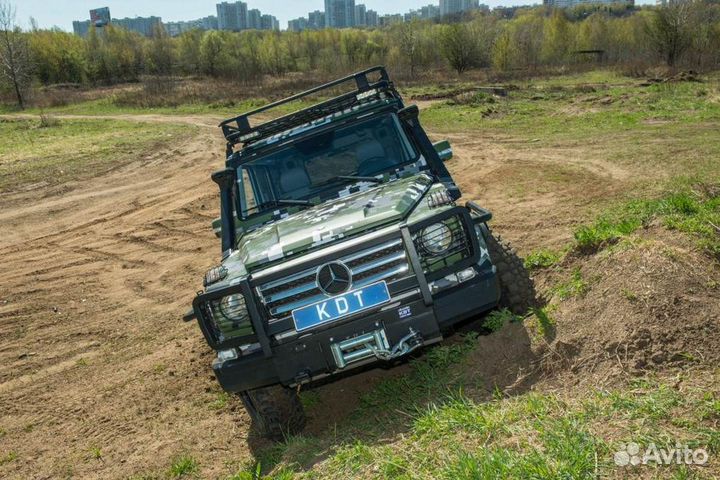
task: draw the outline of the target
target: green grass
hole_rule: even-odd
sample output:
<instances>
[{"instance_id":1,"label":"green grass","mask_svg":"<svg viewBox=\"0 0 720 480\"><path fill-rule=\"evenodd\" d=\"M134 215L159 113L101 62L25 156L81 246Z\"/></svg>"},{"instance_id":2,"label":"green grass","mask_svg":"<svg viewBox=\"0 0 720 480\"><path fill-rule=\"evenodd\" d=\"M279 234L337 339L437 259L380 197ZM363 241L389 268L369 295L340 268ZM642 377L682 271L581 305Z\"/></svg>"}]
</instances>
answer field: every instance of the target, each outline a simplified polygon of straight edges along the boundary
<instances>
[{"instance_id":1,"label":"green grass","mask_svg":"<svg viewBox=\"0 0 720 480\"><path fill-rule=\"evenodd\" d=\"M524 262L525 269L532 270L530 271L550 268L558 264L564 258L564 252L547 249L540 249L529 254L525 257Z\"/></svg>"},{"instance_id":2,"label":"green grass","mask_svg":"<svg viewBox=\"0 0 720 480\"><path fill-rule=\"evenodd\" d=\"M223 391L216 394L214 401L210 402L209 407L214 410L220 410L226 408L230 398L230 395L226 392Z\"/></svg>"},{"instance_id":3,"label":"green grass","mask_svg":"<svg viewBox=\"0 0 720 480\"><path fill-rule=\"evenodd\" d=\"M3 455L0 455L0 466L10 463L16 460L18 457L17 453L13 451L11 451Z\"/></svg>"},{"instance_id":4,"label":"green grass","mask_svg":"<svg viewBox=\"0 0 720 480\"><path fill-rule=\"evenodd\" d=\"M542 80L521 85L520 90L513 90L505 97L492 104L492 116L487 110L475 108L474 104L460 105L450 102L441 102L423 111L422 119L431 129L442 132L453 132L479 128L500 133L517 135L523 138L540 140L541 145L562 139L577 141L581 139L632 130L653 132L658 126L652 122L670 122L680 124L691 124L707 122L720 122L720 86L716 77L710 77L706 83L675 83L659 84L647 87L628 85L632 80L628 79L600 88L593 92L583 93L574 88L566 88L582 79L583 75L563 78L561 83ZM673 129L677 125L662 125L662 130ZM584 79L591 80L593 74L588 74Z\"/></svg>"},{"instance_id":5,"label":"green grass","mask_svg":"<svg viewBox=\"0 0 720 480\"><path fill-rule=\"evenodd\" d=\"M54 114L85 115L95 116L112 115L142 115L146 114L169 115L207 115L223 119L232 117L270 103L270 101L258 98L211 103L182 103L175 106L163 106L143 107L121 102L115 94L100 99L75 103L63 106L44 108L31 108L21 112L27 114L39 114L43 113ZM321 98L314 102L300 101L281 106L274 110L278 114L287 114L310 106L323 99ZM0 114L20 113L15 109L6 107L0 110Z\"/></svg>"},{"instance_id":6,"label":"green grass","mask_svg":"<svg viewBox=\"0 0 720 480\"><path fill-rule=\"evenodd\" d=\"M97 459L102 459L102 452L100 448L98 447L92 447L90 450L90 454L92 458Z\"/></svg>"},{"instance_id":7,"label":"green grass","mask_svg":"<svg viewBox=\"0 0 720 480\"><path fill-rule=\"evenodd\" d=\"M582 297L589 291L590 286L586 279L583 276L581 271L576 268L572 272L569 278L565 281L559 282L551 289L551 293L557 296L561 300L566 300L573 297Z\"/></svg>"},{"instance_id":8,"label":"green grass","mask_svg":"<svg viewBox=\"0 0 720 480\"><path fill-rule=\"evenodd\" d=\"M577 227L574 232L574 247L578 252L591 253L616 243L656 220L660 221L666 228L690 234L699 246L716 258L720 259L720 185L696 183L686 181L684 185L679 186L659 198L648 200L635 200L619 204L600 216L594 222Z\"/></svg>"},{"instance_id":9,"label":"green grass","mask_svg":"<svg viewBox=\"0 0 720 480\"><path fill-rule=\"evenodd\" d=\"M57 126L46 128L39 128L39 120L0 120L0 137L4 139L0 144L0 191L39 188L90 176L100 171L110 170L128 162L137 160L170 144L180 142L189 133L193 132L194 128L186 125L154 124L112 120L61 120Z\"/></svg>"},{"instance_id":10,"label":"green grass","mask_svg":"<svg viewBox=\"0 0 720 480\"><path fill-rule=\"evenodd\" d=\"M503 309L499 310L494 310L486 316L483 326L492 333L500 330L506 325L513 322L517 322L522 320L522 317L516 315L507 309Z\"/></svg>"},{"instance_id":11,"label":"green grass","mask_svg":"<svg viewBox=\"0 0 720 480\"><path fill-rule=\"evenodd\" d=\"M184 478L193 477L197 475L199 467L195 459L187 455L182 455L174 460L167 473L170 478Z\"/></svg>"},{"instance_id":12,"label":"green grass","mask_svg":"<svg viewBox=\"0 0 720 480\"><path fill-rule=\"evenodd\" d=\"M535 308L532 310L534 317L537 321L536 327L539 335L544 338L549 339L555 335L556 320L551 315L552 305L547 307Z\"/></svg>"},{"instance_id":13,"label":"green grass","mask_svg":"<svg viewBox=\"0 0 720 480\"><path fill-rule=\"evenodd\" d=\"M660 380L650 378L636 379L628 390L589 390L575 399L552 394L528 393L515 397L478 401L458 390L450 391L437 401L418 408L406 420L409 428L401 435L347 439L330 452L323 452L322 444L316 446L319 455L329 455L311 470L305 470L285 453L270 472L263 476L256 465L231 478L239 480L262 478L321 478L434 479L537 478L594 479L603 476L622 478L652 474L652 466L644 470L624 470L614 465L613 455L623 443L634 442L644 445L654 442L661 448L674 447L676 439L694 448L707 448L711 456L717 454L720 436L713 426L718 417L717 395L706 391L707 386L717 381L716 377L704 378L702 383L694 383L691 376L686 376L683 389L678 389ZM676 477L705 478L703 468L670 465L656 471L664 478ZM287 453L299 439L294 438L284 445ZM384 408L395 408L389 399Z\"/></svg>"},{"instance_id":14,"label":"green grass","mask_svg":"<svg viewBox=\"0 0 720 480\"><path fill-rule=\"evenodd\" d=\"M409 374L390 378L382 381L372 390L361 397L361 409L357 413L357 418L361 419L381 405L391 402L395 404L394 411L411 411L417 403L440 390L444 390L455 382L451 368L461 362L474 347L476 335L468 334L460 339L459 343L442 345L428 350L422 357L413 363L413 369Z\"/></svg>"}]
</instances>

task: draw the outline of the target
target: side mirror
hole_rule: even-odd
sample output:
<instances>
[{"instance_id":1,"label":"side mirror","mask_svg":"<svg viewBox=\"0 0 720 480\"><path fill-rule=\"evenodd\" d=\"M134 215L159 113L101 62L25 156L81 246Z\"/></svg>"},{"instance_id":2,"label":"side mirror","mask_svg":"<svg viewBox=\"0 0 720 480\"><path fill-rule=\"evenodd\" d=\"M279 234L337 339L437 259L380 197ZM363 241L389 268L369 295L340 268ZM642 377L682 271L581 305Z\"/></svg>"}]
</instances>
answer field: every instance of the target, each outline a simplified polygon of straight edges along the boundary
<instances>
[{"instance_id":1,"label":"side mirror","mask_svg":"<svg viewBox=\"0 0 720 480\"><path fill-rule=\"evenodd\" d=\"M432 144L442 161L447 161L453 158L453 153L452 148L448 140L445 140Z\"/></svg>"},{"instance_id":2,"label":"side mirror","mask_svg":"<svg viewBox=\"0 0 720 480\"><path fill-rule=\"evenodd\" d=\"M419 109L416 105L412 105L402 109L398 111L397 115L401 121L409 122L418 119L419 115Z\"/></svg>"},{"instance_id":3,"label":"side mirror","mask_svg":"<svg viewBox=\"0 0 720 480\"><path fill-rule=\"evenodd\" d=\"M232 189L235 178L235 172L232 168L228 168L212 173L211 178L220 188L221 191L225 189Z\"/></svg>"}]
</instances>

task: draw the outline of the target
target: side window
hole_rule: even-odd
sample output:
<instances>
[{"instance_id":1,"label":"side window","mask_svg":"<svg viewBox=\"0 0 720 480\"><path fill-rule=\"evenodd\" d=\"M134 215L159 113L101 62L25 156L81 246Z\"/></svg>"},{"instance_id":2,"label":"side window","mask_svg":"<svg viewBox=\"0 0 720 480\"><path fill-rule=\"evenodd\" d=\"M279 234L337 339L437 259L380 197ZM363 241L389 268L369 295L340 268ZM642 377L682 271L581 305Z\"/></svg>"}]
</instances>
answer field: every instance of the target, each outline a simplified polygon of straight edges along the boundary
<instances>
[{"instance_id":1,"label":"side window","mask_svg":"<svg viewBox=\"0 0 720 480\"><path fill-rule=\"evenodd\" d=\"M405 131L402 124L397 117L397 115L393 115L392 120L395 125L395 136L397 137L398 143L402 148L406 154L409 158L413 159L417 157L417 152L413 145L415 143L410 141L409 135Z\"/></svg>"},{"instance_id":2,"label":"side window","mask_svg":"<svg viewBox=\"0 0 720 480\"><path fill-rule=\"evenodd\" d=\"M247 169L241 167L241 182L239 186L241 190L240 192L240 197L241 207L243 211L243 214L257 206L254 190L251 182L249 173Z\"/></svg>"}]
</instances>

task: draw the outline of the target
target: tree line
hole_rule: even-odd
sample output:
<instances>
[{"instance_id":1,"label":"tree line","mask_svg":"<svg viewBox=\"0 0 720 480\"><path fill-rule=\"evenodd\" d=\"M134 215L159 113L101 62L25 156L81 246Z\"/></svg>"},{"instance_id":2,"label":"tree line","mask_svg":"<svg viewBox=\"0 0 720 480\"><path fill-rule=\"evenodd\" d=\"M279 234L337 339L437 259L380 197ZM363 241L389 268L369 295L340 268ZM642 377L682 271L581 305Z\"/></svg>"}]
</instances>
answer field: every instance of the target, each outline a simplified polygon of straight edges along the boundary
<instances>
[{"instance_id":1,"label":"tree line","mask_svg":"<svg viewBox=\"0 0 720 480\"><path fill-rule=\"evenodd\" d=\"M461 74L475 68L491 68L498 72L531 71L541 68L599 62L640 68L663 63L670 66L705 70L717 68L720 63L720 2L716 0L692 1L675 1L665 7L643 7L585 5L569 10L550 9L545 7L523 8L510 11L476 12L452 23L440 23L418 20L373 30L352 29L293 32L237 32L192 30L172 39L161 28L150 38L112 26L90 31L86 39L55 29L22 31L15 26L10 5L0 3L0 55L3 87L17 92L18 102L22 104L22 91L34 83L109 84L136 80L145 75L201 75L249 83L259 82L265 75L282 76L290 72L319 72L330 75L374 64L387 64L396 75L406 78L416 77L429 70L445 69ZM23 65L21 75L14 75L9 60Z\"/></svg>"}]
</instances>

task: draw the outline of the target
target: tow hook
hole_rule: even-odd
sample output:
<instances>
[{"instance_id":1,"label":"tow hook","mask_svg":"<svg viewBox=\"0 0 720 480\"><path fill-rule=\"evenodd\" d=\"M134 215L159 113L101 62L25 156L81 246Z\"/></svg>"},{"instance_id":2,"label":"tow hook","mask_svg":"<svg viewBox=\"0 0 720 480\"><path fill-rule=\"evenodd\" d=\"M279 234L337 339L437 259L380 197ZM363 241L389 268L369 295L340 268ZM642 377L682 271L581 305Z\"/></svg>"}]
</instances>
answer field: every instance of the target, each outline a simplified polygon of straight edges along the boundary
<instances>
[{"instance_id":1,"label":"tow hook","mask_svg":"<svg viewBox=\"0 0 720 480\"><path fill-rule=\"evenodd\" d=\"M375 347L371 347L374 353L377 358L385 361L394 359L408 354L423 345L423 341L422 336L411 327L408 334L401 338L399 342L395 346L388 350Z\"/></svg>"}]
</instances>

